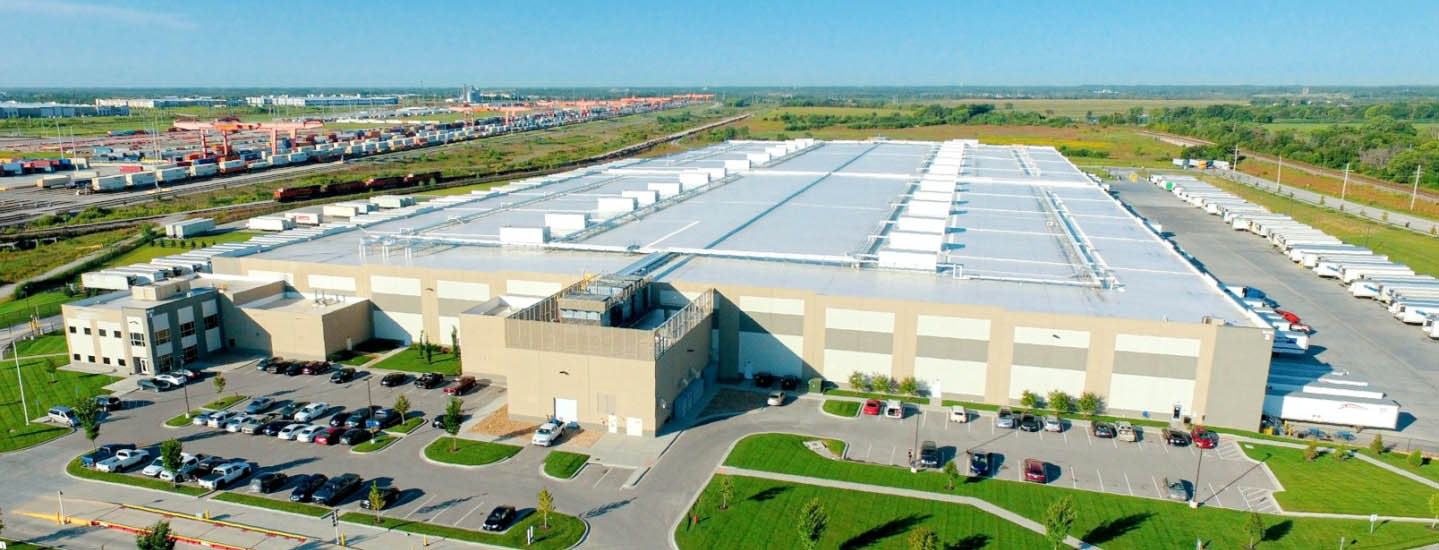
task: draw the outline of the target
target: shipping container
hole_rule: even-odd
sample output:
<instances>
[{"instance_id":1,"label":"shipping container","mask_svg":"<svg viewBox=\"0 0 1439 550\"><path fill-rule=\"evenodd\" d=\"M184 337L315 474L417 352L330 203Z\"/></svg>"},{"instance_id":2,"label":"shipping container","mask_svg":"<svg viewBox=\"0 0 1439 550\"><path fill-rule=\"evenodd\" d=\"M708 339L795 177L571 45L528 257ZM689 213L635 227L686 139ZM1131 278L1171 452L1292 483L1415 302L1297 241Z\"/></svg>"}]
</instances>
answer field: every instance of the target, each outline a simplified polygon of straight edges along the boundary
<instances>
[{"instance_id":1,"label":"shipping container","mask_svg":"<svg viewBox=\"0 0 1439 550\"><path fill-rule=\"evenodd\" d=\"M211 176L219 172L217 165L212 163L206 164L200 164L192 164L189 168L189 175L194 178Z\"/></svg>"},{"instance_id":2,"label":"shipping container","mask_svg":"<svg viewBox=\"0 0 1439 550\"><path fill-rule=\"evenodd\" d=\"M94 178L91 182L91 190L98 192L110 192L123 190L126 186L126 180L124 176L120 175L114 175L110 176L102 176Z\"/></svg>"},{"instance_id":3,"label":"shipping container","mask_svg":"<svg viewBox=\"0 0 1439 550\"><path fill-rule=\"evenodd\" d=\"M139 165L123 165L119 167L119 172L123 174L137 173L143 170L143 167Z\"/></svg>"},{"instance_id":4,"label":"shipping container","mask_svg":"<svg viewBox=\"0 0 1439 550\"><path fill-rule=\"evenodd\" d=\"M156 179L163 183L170 184L179 183L188 179L189 175L187 167L173 167L161 169L155 171Z\"/></svg>"},{"instance_id":5,"label":"shipping container","mask_svg":"<svg viewBox=\"0 0 1439 550\"><path fill-rule=\"evenodd\" d=\"M252 230L267 231L283 231L294 227L294 222L282 217L275 217L268 216L264 217L257 217L249 219L247 223L248 228Z\"/></svg>"},{"instance_id":6,"label":"shipping container","mask_svg":"<svg viewBox=\"0 0 1439 550\"><path fill-rule=\"evenodd\" d=\"M205 234L214 230L215 225L213 219L207 218L198 218L172 223L165 226L166 236L183 239Z\"/></svg>"},{"instance_id":7,"label":"shipping container","mask_svg":"<svg viewBox=\"0 0 1439 550\"><path fill-rule=\"evenodd\" d=\"M157 181L155 172L148 172L143 172L129 173L125 175L127 187L142 187L154 185Z\"/></svg>"},{"instance_id":8,"label":"shipping container","mask_svg":"<svg viewBox=\"0 0 1439 550\"><path fill-rule=\"evenodd\" d=\"M71 176L67 174L65 175L54 175L42 176L37 179L36 187L44 189L60 188L68 186L71 182Z\"/></svg>"}]
</instances>

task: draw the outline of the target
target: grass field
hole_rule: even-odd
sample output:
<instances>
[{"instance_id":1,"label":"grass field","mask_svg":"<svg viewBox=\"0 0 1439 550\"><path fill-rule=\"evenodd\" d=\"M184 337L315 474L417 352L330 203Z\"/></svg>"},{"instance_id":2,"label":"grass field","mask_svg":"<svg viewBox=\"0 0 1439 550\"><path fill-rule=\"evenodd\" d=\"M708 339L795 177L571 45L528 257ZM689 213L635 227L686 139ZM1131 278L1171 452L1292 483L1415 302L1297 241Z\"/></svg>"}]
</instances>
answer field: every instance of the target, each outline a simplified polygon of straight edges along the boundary
<instances>
[{"instance_id":1,"label":"grass field","mask_svg":"<svg viewBox=\"0 0 1439 550\"><path fill-rule=\"evenodd\" d=\"M398 434L407 434L412 432L420 426L424 424L424 418L421 416L416 416L407 419L402 423L387 429L385 431Z\"/></svg>"},{"instance_id":2,"label":"grass field","mask_svg":"<svg viewBox=\"0 0 1439 550\"><path fill-rule=\"evenodd\" d=\"M895 399L906 403L921 404L929 404L930 399L926 397L913 396L909 395L888 394L872 392L866 392L838 389L829 389L823 392L825 395L829 395L849 397L856 397L870 399L886 400Z\"/></svg>"},{"instance_id":3,"label":"grass field","mask_svg":"<svg viewBox=\"0 0 1439 550\"><path fill-rule=\"evenodd\" d=\"M1113 550L1193 547L1196 537L1205 541L1205 548L1240 548L1247 542L1236 527L1244 520L1244 512L1208 507L1192 510L1181 503L1075 490L1055 485L1048 486L991 479L959 484L955 491L945 491L946 478L939 472L910 473L909 469L826 459L805 448L802 442L813 438L783 434L752 435L740 441L723 464L729 466L935 492L947 492L980 498L1040 522L1047 505L1061 496L1071 496L1079 514L1072 533L1086 541ZM1354 542L1350 548L1402 550L1439 542L1439 531L1430 531L1426 525L1402 523L1381 524L1371 537L1368 522L1263 516L1268 527L1265 542L1258 547L1265 550L1285 549L1308 550L1332 545L1343 536Z\"/></svg>"},{"instance_id":4,"label":"grass field","mask_svg":"<svg viewBox=\"0 0 1439 550\"><path fill-rule=\"evenodd\" d=\"M460 360L451 353L432 353L432 363L427 363L418 349L406 349L372 366L372 368L382 370L390 370L419 373L435 372L449 376L458 375L460 367Z\"/></svg>"},{"instance_id":5,"label":"grass field","mask_svg":"<svg viewBox=\"0 0 1439 550\"><path fill-rule=\"evenodd\" d=\"M1345 126L1361 126L1360 122L1329 123L1313 122L1273 122L1260 125L1267 130L1275 131L1284 130L1292 130L1302 134L1308 133L1334 125ZM1422 133L1431 133L1439 132L1439 123L1427 122L1411 123Z\"/></svg>"},{"instance_id":6,"label":"grass field","mask_svg":"<svg viewBox=\"0 0 1439 550\"><path fill-rule=\"evenodd\" d=\"M812 499L820 499L829 515L829 525L819 542L819 548L857 549L862 548L905 550L909 532L923 527L932 530L939 536L940 548L952 549L1025 550L1047 547L1043 536L970 506L886 495L828 488L740 476L727 476L734 483L734 496L727 509L719 510L721 476L716 476L705 489L705 500L696 510L700 522L691 528L686 519L675 532L675 539L683 549L788 549L801 547L794 525L801 507Z\"/></svg>"},{"instance_id":7,"label":"grass field","mask_svg":"<svg viewBox=\"0 0 1439 550\"><path fill-rule=\"evenodd\" d=\"M589 455L559 451L552 451L545 457L544 468L545 473L553 477L564 479L572 478L589 459Z\"/></svg>"},{"instance_id":8,"label":"grass field","mask_svg":"<svg viewBox=\"0 0 1439 550\"><path fill-rule=\"evenodd\" d=\"M437 462L460 465L473 466L489 464L510 458L522 450L519 446L469 440L442 436L426 447L424 451L426 457ZM451 451L453 445L457 450Z\"/></svg>"},{"instance_id":9,"label":"grass field","mask_svg":"<svg viewBox=\"0 0 1439 550\"><path fill-rule=\"evenodd\" d=\"M65 471L78 478L111 482L191 496L197 496L210 492L197 486L180 484L176 486L170 482L144 476L109 472L101 472L85 468L81 464L80 458L77 457L68 463Z\"/></svg>"},{"instance_id":10,"label":"grass field","mask_svg":"<svg viewBox=\"0 0 1439 550\"><path fill-rule=\"evenodd\" d=\"M70 433L70 429L48 424L26 424L24 419L41 417L52 406L72 403L81 397L108 393L100 388L119 379L108 376L57 370L53 378L45 371L43 358L22 359L20 366L28 410L23 409L13 361L0 366L0 429L0 453L27 447ZM21 356L59 351L64 352L64 338L56 336L39 339L20 350ZM69 363L65 357L56 357L57 366Z\"/></svg>"},{"instance_id":11,"label":"grass field","mask_svg":"<svg viewBox=\"0 0 1439 550\"><path fill-rule=\"evenodd\" d=\"M1242 198L1265 207L1274 212L1288 215L1347 243L1367 247L1379 254L1386 254L1394 261L1406 264L1418 273L1439 275L1439 255L1434 252L1439 245L1439 238L1423 235L1315 206L1216 178L1205 178L1211 183Z\"/></svg>"},{"instance_id":12,"label":"grass field","mask_svg":"<svg viewBox=\"0 0 1439 550\"><path fill-rule=\"evenodd\" d=\"M844 400L831 399L823 401L822 408L825 412L839 416L848 417L852 417L857 416L862 405L860 402Z\"/></svg>"},{"instance_id":13,"label":"grass field","mask_svg":"<svg viewBox=\"0 0 1439 550\"><path fill-rule=\"evenodd\" d=\"M1420 466L1416 466L1410 465L1407 461L1407 455L1401 452L1391 451L1378 457L1378 459L1391 465L1421 476L1439 483L1439 465L1433 460L1425 459ZM1359 451L1371 457L1375 455L1366 450Z\"/></svg>"},{"instance_id":14,"label":"grass field","mask_svg":"<svg viewBox=\"0 0 1439 550\"><path fill-rule=\"evenodd\" d=\"M260 507L285 512L300 514L315 517L320 517L329 513L330 509L326 507L252 495L232 492L224 492L214 496L214 500Z\"/></svg>"},{"instance_id":15,"label":"grass field","mask_svg":"<svg viewBox=\"0 0 1439 550\"><path fill-rule=\"evenodd\" d=\"M1088 112L1096 116L1117 113L1124 113L1133 107L1140 107L1148 110L1186 106L1201 107L1217 104L1248 104L1244 101L1223 99L1009 99L977 98L943 101L939 103L947 105L988 103L1002 109L1008 104L1012 104L1013 110L1038 112L1051 116L1066 116L1082 121Z\"/></svg>"},{"instance_id":16,"label":"grass field","mask_svg":"<svg viewBox=\"0 0 1439 550\"><path fill-rule=\"evenodd\" d=\"M551 514L548 529L544 528L537 513L530 513L513 524L503 533L492 533L382 516L380 522L376 523L374 513L350 512L341 515L340 520L344 522L367 525L422 535L500 546L541 550L557 550L569 548L577 543L586 531L585 522L573 516L562 514ZM526 531L534 525L535 538L532 544L526 545Z\"/></svg>"},{"instance_id":17,"label":"grass field","mask_svg":"<svg viewBox=\"0 0 1439 550\"><path fill-rule=\"evenodd\" d=\"M0 303L0 328L28 322L32 315L38 319L60 314L60 305L83 297L83 294L71 298L58 290L37 293L27 298L12 298Z\"/></svg>"},{"instance_id":18,"label":"grass field","mask_svg":"<svg viewBox=\"0 0 1439 550\"><path fill-rule=\"evenodd\" d=\"M116 230L85 235L61 240L55 243L43 245L30 250L16 250L6 249L0 250L0 284L14 282L39 275L53 268L112 246L135 234L132 230Z\"/></svg>"},{"instance_id":19,"label":"grass field","mask_svg":"<svg viewBox=\"0 0 1439 550\"><path fill-rule=\"evenodd\" d=\"M1299 171L1287 165L1281 179L1277 165L1260 159L1252 158L1239 164L1239 170L1246 173L1273 181L1280 181L1284 184L1303 188L1336 198L1343 193L1346 200L1374 206L1393 211L1406 213L1430 219L1439 219L1439 203L1431 199L1421 199L1417 201L1414 210L1409 210L1410 194L1404 191L1379 188L1369 185L1357 185L1352 183L1345 189L1342 177L1334 177L1322 176Z\"/></svg>"},{"instance_id":20,"label":"grass field","mask_svg":"<svg viewBox=\"0 0 1439 550\"><path fill-rule=\"evenodd\" d=\"M220 244L245 241L260 234L255 232L233 231L188 239L158 239L115 258L105 264L99 269L145 263L159 257L184 253L190 250Z\"/></svg>"},{"instance_id":21,"label":"grass field","mask_svg":"<svg viewBox=\"0 0 1439 550\"><path fill-rule=\"evenodd\" d=\"M1305 460L1303 449L1245 443L1240 446L1250 458L1264 462L1284 487L1284 491L1275 493L1274 497L1284 510L1294 511L1355 514L1367 515L1373 513L1396 516L1429 517L1428 500L1435 490L1394 473L1357 459L1340 461L1331 454L1323 454L1311 462Z\"/></svg>"}]
</instances>

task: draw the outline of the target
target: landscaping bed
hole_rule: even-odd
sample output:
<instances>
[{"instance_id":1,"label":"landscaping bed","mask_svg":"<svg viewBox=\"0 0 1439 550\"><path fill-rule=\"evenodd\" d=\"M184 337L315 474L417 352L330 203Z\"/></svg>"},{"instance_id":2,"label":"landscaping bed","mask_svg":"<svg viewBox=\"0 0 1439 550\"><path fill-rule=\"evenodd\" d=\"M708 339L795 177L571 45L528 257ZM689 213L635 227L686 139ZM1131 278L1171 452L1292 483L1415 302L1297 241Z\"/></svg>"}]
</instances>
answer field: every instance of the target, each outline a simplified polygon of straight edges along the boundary
<instances>
[{"instance_id":1,"label":"landscaping bed","mask_svg":"<svg viewBox=\"0 0 1439 550\"><path fill-rule=\"evenodd\" d=\"M420 426L424 424L425 419L421 416L414 416L414 417L407 419L400 424L386 429L386 432L397 434L407 434L412 432Z\"/></svg>"},{"instance_id":2,"label":"landscaping bed","mask_svg":"<svg viewBox=\"0 0 1439 550\"><path fill-rule=\"evenodd\" d=\"M469 466L476 466L490 464L510 458L522 450L520 446L486 442L447 437L441 437L426 447L424 451L425 456L431 460L442 463ZM458 448L452 451L452 445Z\"/></svg>"},{"instance_id":3,"label":"landscaping bed","mask_svg":"<svg viewBox=\"0 0 1439 550\"><path fill-rule=\"evenodd\" d=\"M823 392L826 395L875 399L883 401L890 400L898 400L906 403L926 405L930 403L930 399L926 397L868 392L855 391L838 389L829 389Z\"/></svg>"},{"instance_id":4,"label":"landscaping bed","mask_svg":"<svg viewBox=\"0 0 1439 550\"><path fill-rule=\"evenodd\" d=\"M189 486L182 484L176 487L170 482L142 476L108 472L101 472L85 468L81 464L80 457L75 457L66 467L66 471L73 476L85 479L117 483L191 496L198 496L208 493L208 490L195 486Z\"/></svg>"},{"instance_id":5,"label":"landscaping bed","mask_svg":"<svg viewBox=\"0 0 1439 550\"><path fill-rule=\"evenodd\" d=\"M822 408L824 412L837 416L848 417L854 417L858 415L862 404L859 402L846 400L830 399L823 402Z\"/></svg>"},{"instance_id":6,"label":"landscaping bed","mask_svg":"<svg viewBox=\"0 0 1439 550\"><path fill-rule=\"evenodd\" d=\"M166 420L164 424L171 427L183 427L191 425L194 416L201 414L205 411L199 410L194 410L189 412L189 415L181 414Z\"/></svg>"},{"instance_id":7,"label":"landscaping bed","mask_svg":"<svg viewBox=\"0 0 1439 550\"><path fill-rule=\"evenodd\" d=\"M547 475L561 479L569 479L575 476L584 464L589 460L590 456L585 454L556 451L552 451L545 457L544 470Z\"/></svg>"},{"instance_id":8,"label":"landscaping bed","mask_svg":"<svg viewBox=\"0 0 1439 550\"><path fill-rule=\"evenodd\" d=\"M285 512L305 515L313 517L320 517L329 513L331 509L316 505L232 492L224 492L215 496L213 500L260 507Z\"/></svg>"},{"instance_id":9,"label":"landscaping bed","mask_svg":"<svg viewBox=\"0 0 1439 550\"><path fill-rule=\"evenodd\" d=\"M212 411L224 410L248 398L248 396L236 395L230 395L232 396L223 397L207 404L202 407Z\"/></svg>"},{"instance_id":10,"label":"landscaping bed","mask_svg":"<svg viewBox=\"0 0 1439 550\"><path fill-rule=\"evenodd\" d=\"M432 354L432 362L427 362L423 354L416 348L410 348L395 354L375 364L371 368L382 370L391 370L418 373L436 372L448 376L453 376L459 374L461 360L452 353L446 353L436 352Z\"/></svg>"},{"instance_id":11,"label":"landscaping bed","mask_svg":"<svg viewBox=\"0 0 1439 550\"><path fill-rule=\"evenodd\" d=\"M359 453L369 453L381 450L398 441L398 437L391 435L382 433L363 443L352 447L352 451Z\"/></svg>"}]
</instances>

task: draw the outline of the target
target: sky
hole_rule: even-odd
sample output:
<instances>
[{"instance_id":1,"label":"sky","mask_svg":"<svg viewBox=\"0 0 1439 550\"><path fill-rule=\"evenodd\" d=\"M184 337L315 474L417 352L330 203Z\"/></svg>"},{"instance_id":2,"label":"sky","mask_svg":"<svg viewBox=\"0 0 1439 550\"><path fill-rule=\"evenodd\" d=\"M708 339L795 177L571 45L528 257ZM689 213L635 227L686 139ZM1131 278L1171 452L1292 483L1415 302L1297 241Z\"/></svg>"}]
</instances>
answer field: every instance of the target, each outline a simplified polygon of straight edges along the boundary
<instances>
[{"instance_id":1,"label":"sky","mask_svg":"<svg viewBox=\"0 0 1439 550\"><path fill-rule=\"evenodd\" d=\"M6 14L0 45L0 87L97 87L474 86L595 86L1114 85L1437 85L1439 73L1432 57L1439 49L1439 1L1343 2L1283 0L1268 2L1056 2L780 0L715 2L630 0L621 2L357 1L339 3L254 0L245 2L0 0L0 14Z\"/></svg>"}]
</instances>

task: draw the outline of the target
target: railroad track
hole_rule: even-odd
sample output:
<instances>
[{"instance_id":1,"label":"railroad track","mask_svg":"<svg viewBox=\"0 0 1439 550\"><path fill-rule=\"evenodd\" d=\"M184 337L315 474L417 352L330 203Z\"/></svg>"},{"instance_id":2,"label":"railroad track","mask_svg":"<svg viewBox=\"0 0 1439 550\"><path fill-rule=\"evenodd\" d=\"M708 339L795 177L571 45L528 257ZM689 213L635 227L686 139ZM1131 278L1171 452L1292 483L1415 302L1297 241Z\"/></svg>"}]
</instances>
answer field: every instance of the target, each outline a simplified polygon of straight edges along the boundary
<instances>
[{"instance_id":1,"label":"railroad track","mask_svg":"<svg viewBox=\"0 0 1439 550\"><path fill-rule=\"evenodd\" d=\"M268 200L170 213L83 224L77 224L26 231L0 236L0 242L59 237L72 237L96 232L127 228L158 221L178 215L193 216L232 217L265 213L274 210L285 210L351 199L351 194L306 201L283 202ZM542 168L520 168L468 176L456 176L424 189L426 191L546 175L615 160L643 152L656 146L694 134L749 118L752 114L746 113L607 152ZM201 184L209 187L182 186L171 189L186 190L183 194L210 191L227 186L223 180ZM252 185L263 181L249 181L244 183L231 182L227 185ZM288 179L294 174L276 174L273 179ZM101 206L110 201L97 201L83 206ZM127 199L123 197L114 200Z\"/></svg>"}]
</instances>

